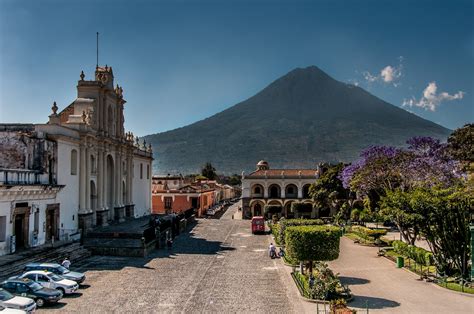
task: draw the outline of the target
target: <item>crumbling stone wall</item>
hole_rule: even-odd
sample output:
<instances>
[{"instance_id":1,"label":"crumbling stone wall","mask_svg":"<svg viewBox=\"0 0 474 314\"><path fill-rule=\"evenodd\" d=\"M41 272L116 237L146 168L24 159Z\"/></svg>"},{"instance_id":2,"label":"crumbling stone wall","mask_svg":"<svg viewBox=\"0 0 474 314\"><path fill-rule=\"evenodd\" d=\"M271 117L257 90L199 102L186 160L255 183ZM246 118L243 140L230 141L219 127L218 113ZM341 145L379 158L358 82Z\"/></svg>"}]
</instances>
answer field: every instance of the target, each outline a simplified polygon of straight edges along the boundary
<instances>
[{"instance_id":1,"label":"crumbling stone wall","mask_svg":"<svg viewBox=\"0 0 474 314\"><path fill-rule=\"evenodd\" d=\"M34 126L30 125L0 125L0 168L7 169L17 169L34 170L43 173L47 173L51 170L55 174L55 162L57 159L57 142L46 139L43 135L39 136L34 130Z\"/></svg>"}]
</instances>

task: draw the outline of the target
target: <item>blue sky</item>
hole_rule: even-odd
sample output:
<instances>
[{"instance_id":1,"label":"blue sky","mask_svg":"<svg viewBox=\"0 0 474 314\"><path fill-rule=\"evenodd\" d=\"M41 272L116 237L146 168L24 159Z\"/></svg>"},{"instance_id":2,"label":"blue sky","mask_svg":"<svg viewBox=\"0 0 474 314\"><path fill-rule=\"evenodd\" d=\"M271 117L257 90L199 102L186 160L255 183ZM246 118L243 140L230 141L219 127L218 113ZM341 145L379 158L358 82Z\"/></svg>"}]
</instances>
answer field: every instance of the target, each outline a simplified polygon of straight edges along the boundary
<instances>
[{"instance_id":1,"label":"blue sky","mask_svg":"<svg viewBox=\"0 0 474 314\"><path fill-rule=\"evenodd\" d=\"M46 122L53 100L62 109L74 100L80 71L84 70L87 79L92 77L96 61L95 33L100 32L100 63L114 66L115 82L123 86L126 100L126 128L139 136L177 128L207 117L250 97L276 79L297 67L316 65L338 80L359 85L382 99L411 111L418 115L452 129L474 121L473 86L474 74L473 1L199 1L26 1L0 0L0 122Z\"/></svg>"}]
</instances>

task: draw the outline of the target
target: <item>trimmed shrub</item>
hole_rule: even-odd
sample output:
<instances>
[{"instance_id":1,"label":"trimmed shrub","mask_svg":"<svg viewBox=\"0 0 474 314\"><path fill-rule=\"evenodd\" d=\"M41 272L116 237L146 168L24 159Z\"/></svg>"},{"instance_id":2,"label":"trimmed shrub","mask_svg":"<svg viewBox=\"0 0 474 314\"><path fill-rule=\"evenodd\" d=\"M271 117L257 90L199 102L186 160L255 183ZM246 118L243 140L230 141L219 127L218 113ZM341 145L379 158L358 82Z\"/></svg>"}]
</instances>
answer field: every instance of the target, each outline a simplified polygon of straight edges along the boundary
<instances>
[{"instance_id":1,"label":"trimmed shrub","mask_svg":"<svg viewBox=\"0 0 474 314\"><path fill-rule=\"evenodd\" d=\"M280 224L278 223L274 223L276 224L271 224L271 231L273 236L274 236L276 244L280 244Z\"/></svg>"},{"instance_id":2,"label":"trimmed shrub","mask_svg":"<svg viewBox=\"0 0 474 314\"><path fill-rule=\"evenodd\" d=\"M339 254L339 246L341 233L339 228L332 226L320 226L314 225L312 226L291 226L286 228L285 235L285 239L287 254L299 261L330 261L338 258Z\"/></svg>"},{"instance_id":3,"label":"trimmed shrub","mask_svg":"<svg viewBox=\"0 0 474 314\"><path fill-rule=\"evenodd\" d=\"M351 228L351 232L352 232L363 238L367 240L376 240L383 236L387 234L387 230L385 229L373 229L361 226L352 226Z\"/></svg>"},{"instance_id":4,"label":"trimmed shrub","mask_svg":"<svg viewBox=\"0 0 474 314\"><path fill-rule=\"evenodd\" d=\"M285 242L285 231L287 227L291 226L295 226L316 225L324 225L324 221L320 219L287 219L281 218L279 224L279 234L278 239L280 244L284 244Z\"/></svg>"}]
</instances>

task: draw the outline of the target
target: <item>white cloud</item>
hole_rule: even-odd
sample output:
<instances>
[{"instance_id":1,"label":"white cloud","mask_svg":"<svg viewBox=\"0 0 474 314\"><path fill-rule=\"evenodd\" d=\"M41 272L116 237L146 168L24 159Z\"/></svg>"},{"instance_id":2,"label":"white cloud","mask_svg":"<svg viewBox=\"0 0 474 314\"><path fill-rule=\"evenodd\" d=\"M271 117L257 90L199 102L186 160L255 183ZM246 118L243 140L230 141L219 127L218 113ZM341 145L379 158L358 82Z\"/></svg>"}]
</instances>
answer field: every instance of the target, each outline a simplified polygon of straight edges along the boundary
<instances>
[{"instance_id":1,"label":"white cloud","mask_svg":"<svg viewBox=\"0 0 474 314\"><path fill-rule=\"evenodd\" d=\"M386 84L391 84L396 87L400 86L399 80L402 76L403 64L403 58L401 55L399 58L399 62L398 66L387 65L381 70L379 74L375 75L367 71L363 72L364 79L369 83L374 83L372 82L380 81Z\"/></svg>"},{"instance_id":2,"label":"white cloud","mask_svg":"<svg viewBox=\"0 0 474 314\"><path fill-rule=\"evenodd\" d=\"M402 104L402 106L406 106L413 107L413 106L432 111L436 111L437 107L443 102L462 99L466 92L460 91L452 95L446 92L437 93L438 88L436 82L432 81L434 82L430 82L423 92L423 96L418 100L413 97L410 99L405 99Z\"/></svg>"}]
</instances>

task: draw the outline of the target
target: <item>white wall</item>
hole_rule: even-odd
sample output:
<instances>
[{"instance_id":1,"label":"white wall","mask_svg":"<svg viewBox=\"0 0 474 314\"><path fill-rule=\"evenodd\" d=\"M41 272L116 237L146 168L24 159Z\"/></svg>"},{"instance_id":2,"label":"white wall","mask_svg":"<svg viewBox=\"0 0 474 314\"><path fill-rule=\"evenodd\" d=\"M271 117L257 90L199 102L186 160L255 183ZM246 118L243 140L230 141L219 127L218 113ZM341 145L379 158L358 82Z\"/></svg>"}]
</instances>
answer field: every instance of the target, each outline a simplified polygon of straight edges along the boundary
<instances>
[{"instance_id":1,"label":"white wall","mask_svg":"<svg viewBox=\"0 0 474 314\"><path fill-rule=\"evenodd\" d=\"M57 198L60 205L60 220L59 227L62 229L78 229L79 192L80 160L80 155L79 144L72 142L62 140L58 140L58 159L57 163L58 167L57 175L58 185L66 185L59 193ZM72 149L76 149L77 153L77 175L71 175L71 153Z\"/></svg>"},{"instance_id":2,"label":"white wall","mask_svg":"<svg viewBox=\"0 0 474 314\"><path fill-rule=\"evenodd\" d=\"M133 183L132 200L135 205L135 217L139 217L145 215L151 214L151 189L152 167L152 160L135 155L134 154L133 161ZM143 164L143 175L142 180L140 177L140 164ZM149 172L147 177L147 165L149 165Z\"/></svg>"},{"instance_id":3,"label":"white wall","mask_svg":"<svg viewBox=\"0 0 474 314\"><path fill-rule=\"evenodd\" d=\"M0 216L6 216L6 240L0 243L0 256L3 255L8 254L10 250L10 237L14 232L14 222L10 222L12 206L14 207L15 203L28 202L28 206L31 207L29 219L29 226L28 243L30 247L45 244L46 231L45 227L46 221L46 209L48 204L54 204L59 202L54 196L42 194L41 192L38 192L37 197L45 199L36 199L29 195L24 197L16 195L12 195L9 197L2 197L0 201ZM37 241L34 240L35 214L38 210L38 232ZM25 190L30 187L25 186Z\"/></svg>"}]
</instances>

